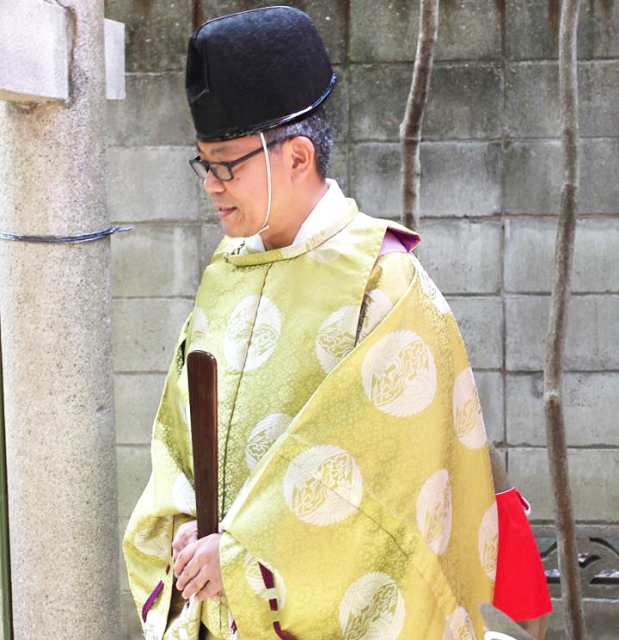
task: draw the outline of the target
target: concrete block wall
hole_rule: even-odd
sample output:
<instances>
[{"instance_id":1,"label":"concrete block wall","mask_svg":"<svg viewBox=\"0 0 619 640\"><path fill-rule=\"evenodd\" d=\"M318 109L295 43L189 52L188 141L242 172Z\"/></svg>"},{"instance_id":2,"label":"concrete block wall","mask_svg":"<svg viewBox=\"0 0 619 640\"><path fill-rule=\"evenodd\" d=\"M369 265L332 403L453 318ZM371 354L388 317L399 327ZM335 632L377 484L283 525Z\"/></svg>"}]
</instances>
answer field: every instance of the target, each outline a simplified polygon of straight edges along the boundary
<instances>
[{"instance_id":1,"label":"concrete block wall","mask_svg":"<svg viewBox=\"0 0 619 640\"><path fill-rule=\"evenodd\" d=\"M437 49L422 146L421 233L420 257L451 303L466 340L480 390L489 434L505 453L511 477L533 502L533 522L543 524L553 520L544 441L542 369L552 275L552 259L561 180L557 64L558 18L547 13L552 4L531 0L507 3L502 0L445 0L442 4ZM186 41L195 24L212 17L268 4L249 0L106 0L106 16L127 24L127 100L109 104L109 204L114 222L134 225L134 232L113 237L116 392L120 500L119 527L123 529L150 471L148 446L151 426L176 333L190 309L201 272L221 236L217 224L186 161L194 154L193 130L184 97L183 76ZM619 9L606 0L583 0L579 35L581 154L580 218L577 231L565 388L566 416L576 516L580 523L618 523L619 440L616 417L619 403L619 347L615 338L619 306L619 271L616 248L619 235ZM418 19L418 3L399 0L376 4L375 0L300 0L290 3L310 13L324 36L340 82L329 105L336 141L331 173L368 214L397 219L400 214L398 130L411 80ZM126 592L126 639L141 637L134 609ZM586 605L596 620L612 620L603 605ZM553 617L551 639L562 637L560 612ZM606 638L605 621L591 637Z\"/></svg>"}]
</instances>

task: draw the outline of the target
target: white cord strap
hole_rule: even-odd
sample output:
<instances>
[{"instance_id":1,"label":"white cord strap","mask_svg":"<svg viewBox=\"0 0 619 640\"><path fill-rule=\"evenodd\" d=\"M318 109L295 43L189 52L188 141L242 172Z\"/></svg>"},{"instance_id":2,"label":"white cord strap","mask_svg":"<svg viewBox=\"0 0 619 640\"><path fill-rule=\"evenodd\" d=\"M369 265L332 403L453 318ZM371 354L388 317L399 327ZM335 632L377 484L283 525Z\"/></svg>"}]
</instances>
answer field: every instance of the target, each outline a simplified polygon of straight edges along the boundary
<instances>
[{"instance_id":1,"label":"white cord strap","mask_svg":"<svg viewBox=\"0 0 619 640\"><path fill-rule=\"evenodd\" d=\"M263 132L260 132L260 137L264 153L267 173L267 209L266 214L262 228L255 234L257 235L269 229L268 221L271 213L272 190L271 173L269 156L266 141Z\"/></svg>"}]
</instances>

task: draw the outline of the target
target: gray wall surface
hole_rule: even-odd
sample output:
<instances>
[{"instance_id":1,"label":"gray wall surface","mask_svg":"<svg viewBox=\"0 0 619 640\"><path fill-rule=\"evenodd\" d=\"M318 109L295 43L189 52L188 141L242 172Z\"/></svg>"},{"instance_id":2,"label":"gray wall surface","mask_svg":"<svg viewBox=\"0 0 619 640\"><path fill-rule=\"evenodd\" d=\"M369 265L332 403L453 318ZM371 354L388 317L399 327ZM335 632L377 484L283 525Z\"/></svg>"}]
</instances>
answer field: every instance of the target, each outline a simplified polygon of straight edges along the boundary
<instances>
[{"instance_id":1,"label":"gray wall surface","mask_svg":"<svg viewBox=\"0 0 619 640\"><path fill-rule=\"evenodd\" d=\"M422 261L449 300L461 326L480 389L488 432L506 456L512 480L533 504L532 522L539 527L553 522L553 507L548 477L543 417L542 378L556 220L562 176L560 155L557 52L558 26L553 4L534 0L444 0L422 148ZM134 232L113 237L115 364L120 526L121 534L149 474L149 434L176 335L191 306L201 273L222 234L187 162L194 153L194 137L183 89L186 42L195 25L214 16L269 4L247 0L106 0L106 16L127 24L127 100L109 103L109 206L113 222L134 224ZM619 346L615 338L619 308L619 216L619 8L610 0L583 0L579 35L581 156L580 217L577 230L565 384L566 415L576 518L580 524L610 530L619 522ZM367 214L398 219L400 214L398 130L410 84L418 21L418 3L407 0L301 0L290 3L310 13L321 30L340 79L329 107L337 136L331 173ZM586 610L592 639L614 638L619 620L619 587L606 585L602 591L587 590ZM123 577L126 639L140 638L138 620ZM549 638L562 638L561 604L557 600ZM609 551L609 562L618 568L619 556Z\"/></svg>"}]
</instances>

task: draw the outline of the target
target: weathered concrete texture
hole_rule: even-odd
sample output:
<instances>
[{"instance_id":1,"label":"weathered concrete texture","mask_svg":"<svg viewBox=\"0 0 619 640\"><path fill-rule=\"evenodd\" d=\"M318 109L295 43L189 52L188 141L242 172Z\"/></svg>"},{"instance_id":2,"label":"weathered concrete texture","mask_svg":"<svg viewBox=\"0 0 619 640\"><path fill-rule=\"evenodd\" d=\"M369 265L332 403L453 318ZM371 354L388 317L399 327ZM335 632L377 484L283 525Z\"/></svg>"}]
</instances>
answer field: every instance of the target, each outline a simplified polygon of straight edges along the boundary
<instances>
[{"instance_id":1,"label":"weathered concrete texture","mask_svg":"<svg viewBox=\"0 0 619 640\"><path fill-rule=\"evenodd\" d=\"M501 190L502 158L500 145L493 143L463 142L461 143L427 143L422 146L421 154L422 174L421 197L421 213L423 217L461 216L472 217L492 215L501 210Z\"/></svg>"},{"instance_id":2,"label":"weathered concrete texture","mask_svg":"<svg viewBox=\"0 0 619 640\"><path fill-rule=\"evenodd\" d=\"M501 368L503 360L502 325L503 321L503 305L500 297L458 297L450 296L448 300L458 324L467 348L469 359L474 370L485 369L497 369Z\"/></svg>"},{"instance_id":3,"label":"weathered concrete texture","mask_svg":"<svg viewBox=\"0 0 619 640\"><path fill-rule=\"evenodd\" d=\"M537 62L516 63L508 65L506 76L505 101L505 116L507 132L514 137L557 137L560 133L560 110L558 67L556 62L541 61ZM615 106L619 100L619 64L615 61L597 61L579 63L579 109L580 135L584 137L600 137L619 130L619 114Z\"/></svg>"},{"instance_id":4,"label":"weathered concrete texture","mask_svg":"<svg viewBox=\"0 0 619 640\"><path fill-rule=\"evenodd\" d=\"M500 137L502 130L502 74L497 64L475 63L454 65L437 65L433 71L426 114L423 123L424 140L469 139L492 139Z\"/></svg>"},{"instance_id":5,"label":"weathered concrete texture","mask_svg":"<svg viewBox=\"0 0 619 640\"><path fill-rule=\"evenodd\" d=\"M345 194L350 194L348 173L349 171L349 153L346 145L336 143L332 151L330 167L328 173L329 177L337 181L340 187Z\"/></svg>"},{"instance_id":6,"label":"weathered concrete texture","mask_svg":"<svg viewBox=\"0 0 619 640\"><path fill-rule=\"evenodd\" d=\"M535 1L533 2L506 2L506 21L505 46L507 57L515 59L525 59L558 58L559 16L549 14L551 3ZM578 59L614 57L619 56L619 14L603 0L581 0L578 36Z\"/></svg>"},{"instance_id":7,"label":"weathered concrete texture","mask_svg":"<svg viewBox=\"0 0 619 640\"><path fill-rule=\"evenodd\" d=\"M615 58L619 57L619 14L615 3L608 0L599 0L595 3L589 2L585 10L589 28L589 50L586 57L607 58Z\"/></svg>"},{"instance_id":8,"label":"weathered concrete texture","mask_svg":"<svg viewBox=\"0 0 619 640\"><path fill-rule=\"evenodd\" d=\"M412 64L391 65L387 64L357 64L350 67L350 106L356 117L352 123L351 133L355 140L380 141L397 141L399 137L399 128L403 118L405 105L411 82Z\"/></svg>"},{"instance_id":9,"label":"weathered concrete texture","mask_svg":"<svg viewBox=\"0 0 619 640\"><path fill-rule=\"evenodd\" d=\"M559 141L549 140L545 141L515 141L507 145L505 156L505 209L507 213L541 214L557 212L559 208L562 173L561 148ZM604 214L617 212L619 199L619 181L615 178L619 173L619 139L615 138L605 139L581 139L579 214Z\"/></svg>"},{"instance_id":10,"label":"weathered concrete texture","mask_svg":"<svg viewBox=\"0 0 619 640\"><path fill-rule=\"evenodd\" d=\"M266 3L260 0L200 0L201 9L200 20L207 20L234 12L245 11L273 4L295 7L309 14L315 23L328 50L332 63L340 63L345 59L346 45L346 2L330 0L285 0L275 3Z\"/></svg>"},{"instance_id":11,"label":"weathered concrete texture","mask_svg":"<svg viewBox=\"0 0 619 640\"><path fill-rule=\"evenodd\" d=\"M616 214L619 210L619 181L617 177L619 173L619 137L603 139L582 139L581 144L580 177L579 212L583 214L589 213ZM608 131L609 135L617 131Z\"/></svg>"},{"instance_id":12,"label":"weathered concrete texture","mask_svg":"<svg viewBox=\"0 0 619 640\"><path fill-rule=\"evenodd\" d=\"M202 225L201 230L200 253L200 274L202 274L203 270L208 265L215 250L223 238L223 232L219 223L208 223Z\"/></svg>"},{"instance_id":13,"label":"weathered concrete texture","mask_svg":"<svg viewBox=\"0 0 619 640\"><path fill-rule=\"evenodd\" d=\"M142 374L136 373L125 374L119 373L114 376L115 409L116 415L116 438L118 444L150 444L153 422L159 403L165 378L165 374L153 373ZM121 484L126 481L122 479Z\"/></svg>"},{"instance_id":14,"label":"weathered concrete texture","mask_svg":"<svg viewBox=\"0 0 619 640\"><path fill-rule=\"evenodd\" d=\"M619 295L578 295L571 298L570 311L566 341L566 356L565 365L568 370L585 371L619 370L619 353L616 348L616 325L619 314ZM508 371L534 371L543 369L550 302L550 296L511 296L506 299L506 362Z\"/></svg>"},{"instance_id":15,"label":"weathered concrete texture","mask_svg":"<svg viewBox=\"0 0 619 640\"><path fill-rule=\"evenodd\" d=\"M202 222L206 222L214 228L221 227L216 210L209 198L203 190L203 186L195 174L194 175L193 180L198 184L199 194L198 198L199 214L199 218Z\"/></svg>"},{"instance_id":16,"label":"weathered concrete texture","mask_svg":"<svg viewBox=\"0 0 619 640\"><path fill-rule=\"evenodd\" d=\"M473 138L498 138L501 134L501 95L502 83L500 71L493 64L462 64L458 65L435 65L433 73L427 110L424 116L423 135L424 140L468 139ZM399 132L412 79L413 64L368 64L351 66L351 108L356 115L352 132L355 140L399 140Z\"/></svg>"},{"instance_id":17,"label":"weathered concrete texture","mask_svg":"<svg viewBox=\"0 0 619 640\"><path fill-rule=\"evenodd\" d=\"M132 598L131 593L127 591L123 591L121 594L122 609L124 628L123 640L143 640L143 635L138 615L135 604Z\"/></svg>"},{"instance_id":18,"label":"weathered concrete texture","mask_svg":"<svg viewBox=\"0 0 619 640\"><path fill-rule=\"evenodd\" d=\"M503 377L501 373L497 371L475 371L474 374L482 409L487 435L490 440L498 444L505 443L504 420L504 404Z\"/></svg>"},{"instance_id":19,"label":"weathered concrete texture","mask_svg":"<svg viewBox=\"0 0 619 640\"><path fill-rule=\"evenodd\" d=\"M558 210L562 177L561 158L561 147L559 141L515 141L506 145L504 161L505 169L504 205L506 213L522 213L529 214L554 213Z\"/></svg>"},{"instance_id":20,"label":"weathered concrete texture","mask_svg":"<svg viewBox=\"0 0 619 640\"><path fill-rule=\"evenodd\" d=\"M112 148L108 150L108 177L109 197L108 204L112 220L117 221L144 222L157 220L198 221L204 208L203 195L200 183L189 164L189 160L196 155L195 149L190 147L138 147L134 148Z\"/></svg>"},{"instance_id":21,"label":"weathered concrete texture","mask_svg":"<svg viewBox=\"0 0 619 640\"><path fill-rule=\"evenodd\" d=\"M125 86L125 28L124 24L113 20L104 19L104 42L106 91L106 98L110 100L124 100L126 95Z\"/></svg>"},{"instance_id":22,"label":"weathered concrete texture","mask_svg":"<svg viewBox=\"0 0 619 640\"><path fill-rule=\"evenodd\" d=\"M0 3L0 58L2 62L0 69L0 100L63 100L69 97L69 53L71 48L70 33L70 15L67 10L54 4L42 2L12 2L5 0Z\"/></svg>"},{"instance_id":23,"label":"weathered concrete texture","mask_svg":"<svg viewBox=\"0 0 619 640\"><path fill-rule=\"evenodd\" d=\"M349 91L348 73L342 66L333 68L337 78L337 82L331 94L325 103L326 110L332 127L332 135L334 142L343 141L347 140L349 133Z\"/></svg>"},{"instance_id":24,"label":"weathered concrete texture","mask_svg":"<svg viewBox=\"0 0 619 640\"><path fill-rule=\"evenodd\" d=\"M619 494L616 490L619 479L619 451L615 449L569 449L568 460L574 511L579 521L607 521L610 514L619 513ZM547 451L541 448L511 448L508 455L508 469L510 479L531 503L533 508L531 516L532 521L554 520L554 506L549 478Z\"/></svg>"},{"instance_id":25,"label":"weathered concrete texture","mask_svg":"<svg viewBox=\"0 0 619 640\"><path fill-rule=\"evenodd\" d=\"M126 57L127 71L160 71L184 69L188 39L192 32L193 0L176 0L171 3L166 0L146 0L130 2L126 0L105 0L105 16L126 24Z\"/></svg>"},{"instance_id":26,"label":"weathered concrete texture","mask_svg":"<svg viewBox=\"0 0 619 640\"><path fill-rule=\"evenodd\" d=\"M177 335L193 306L192 299L151 299L135 298L125 299L121 298L114 301L114 368L116 372L167 372L173 352Z\"/></svg>"},{"instance_id":27,"label":"weathered concrete texture","mask_svg":"<svg viewBox=\"0 0 619 640\"><path fill-rule=\"evenodd\" d=\"M401 201L399 168L400 164L400 146L395 144L366 143L355 145L351 151L351 179L349 195L355 198L360 209L370 215L387 218L395 219L400 217L402 208Z\"/></svg>"},{"instance_id":28,"label":"weathered concrete texture","mask_svg":"<svg viewBox=\"0 0 619 640\"><path fill-rule=\"evenodd\" d=\"M583 599L583 605L588 637L597 640L617 640L617 612L619 608L619 601L615 599L611 600ZM553 600L553 613L550 619L546 640L565 640L565 627L562 600Z\"/></svg>"},{"instance_id":29,"label":"weathered concrete texture","mask_svg":"<svg viewBox=\"0 0 619 640\"><path fill-rule=\"evenodd\" d=\"M170 296L194 296L201 274L199 266L200 236L200 226L148 225L141 224L135 226L132 232L115 236L112 243L113 255L113 296L118 297L156 297L163 290Z\"/></svg>"},{"instance_id":30,"label":"weathered concrete texture","mask_svg":"<svg viewBox=\"0 0 619 640\"><path fill-rule=\"evenodd\" d=\"M460 220L456 221L433 221L423 222L418 230L422 238L422 242L416 252L430 275L444 294L473 293L491 293L498 294L501 287L501 258L502 230L500 222L479 223L475 221Z\"/></svg>"},{"instance_id":31,"label":"weathered concrete texture","mask_svg":"<svg viewBox=\"0 0 619 640\"><path fill-rule=\"evenodd\" d=\"M138 73L126 75L126 99L120 102L113 102L108 105L108 144L112 146L147 146L190 145L195 143L195 132L185 96L184 73Z\"/></svg>"},{"instance_id":32,"label":"weathered concrete texture","mask_svg":"<svg viewBox=\"0 0 619 640\"><path fill-rule=\"evenodd\" d=\"M145 445L141 446L117 446L117 461L118 477L123 479L119 485L118 508L120 518L128 520L150 476L151 468L150 446Z\"/></svg>"},{"instance_id":33,"label":"weathered concrete texture","mask_svg":"<svg viewBox=\"0 0 619 640\"><path fill-rule=\"evenodd\" d=\"M554 62L542 61L538 62L512 63L507 65L505 80L505 125L507 134L514 137L557 137L560 133L560 121L558 64Z\"/></svg>"},{"instance_id":34,"label":"weathered concrete texture","mask_svg":"<svg viewBox=\"0 0 619 640\"><path fill-rule=\"evenodd\" d=\"M355 0L350 3L351 19L351 60L356 61L376 61L381 60L394 61L413 60L415 56L419 18L419 5L405 0L394 0L379 11L374 0ZM440 3L439 34L436 50L436 60L469 60L498 59L501 55L501 17L496 0L478 0L474 3L458 1Z\"/></svg>"},{"instance_id":35,"label":"weathered concrete texture","mask_svg":"<svg viewBox=\"0 0 619 640\"><path fill-rule=\"evenodd\" d=\"M555 218L515 219L505 221L505 268L504 272L505 290L512 293L549 293L552 289L554 277L554 259L557 222ZM590 219L578 220L576 228L574 258L571 288L573 292L588 293L619 292L619 263L617 259L617 248L619 244L619 220L614 217L599 219Z\"/></svg>"},{"instance_id":36,"label":"weathered concrete texture","mask_svg":"<svg viewBox=\"0 0 619 640\"><path fill-rule=\"evenodd\" d=\"M616 423L616 417L619 413L619 374L608 372L602 373L566 373L563 392L566 433L569 446L605 445L619 447L619 434ZM508 441L510 445L525 446L545 446L546 441L544 421L543 394L544 386L542 373L534 374L512 374L507 376L506 385L506 416Z\"/></svg>"},{"instance_id":37,"label":"weathered concrete texture","mask_svg":"<svg viewBox=\"0 0 619 640\"><path fill-rule=\"evenodd\" d=\"M423 170L420 205L422 217L465 216L476 216L493 215L501 209L501 172L502 163L500 143L455 142L451 143L422 143L421 160ZM353 146L352 159L352 185L361 207L368 213L381 217L399 217L401 212L400 145L394 144L363 143Z\"/></svg>"},{"instance_id":38,"label":"weathered concrete texture","mask_svg":"<svg viewBox=\"0 0 619 640\"><path fill-rule=\"evenodd\" d=\"M112 377L110 244L108 239L84 245L39 245L3 242L0 247L0 304L6 421L7 476L10 489L9 508L14 640L61 638L118 638L120 634L116 475ZM103 40L103 3L96 0L66 1L75 22L70 103L39 106L0 105L0 229L17 233L58 235L103 230L108 226L104 173L105 86Z\"/></svg>"},{"instance_id":39,"label":"weathered concrete texture","mask_svg":"<svg viewBox=\"0 0 619 640\"><path fill-rule=\"evenodd\" d=\"M616 106L619 102L619 62L615 61L599 61L579 64L579 96L580 132L582 136L591 137L601 137L616 134L619 130L619 110Z\"/></svg>"}]
</instances>

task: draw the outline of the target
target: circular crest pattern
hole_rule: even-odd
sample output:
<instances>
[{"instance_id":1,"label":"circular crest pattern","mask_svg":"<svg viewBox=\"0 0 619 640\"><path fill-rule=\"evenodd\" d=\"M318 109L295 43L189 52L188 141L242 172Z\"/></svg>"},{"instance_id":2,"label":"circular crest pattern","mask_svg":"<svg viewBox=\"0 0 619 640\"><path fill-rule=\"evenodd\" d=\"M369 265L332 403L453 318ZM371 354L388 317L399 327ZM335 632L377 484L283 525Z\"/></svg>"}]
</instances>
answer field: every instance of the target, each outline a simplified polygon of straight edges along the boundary
<instances>
[{"instance_id":1,"label":"circular crest pattern","mask_svg":"<svg viewBox=\"0 0 619 640\"><path fill-rule=\"evenodd\" d=\"M259 561L249 553L247 553L244 560L245 572L245 576L252 590L261 598L267 601L272 599L276 599L280 610L284 607L286 599L286 590L284 582L279 572L265 562ZM267 589L259 566L259 562L265 567L270 570L274 578L274 590Z\"/></svg>"},{"instance_id":2,"label":"circular crest pattern","mask_svg":"<svg viewBox=\"0 0 619 640\"><path fill-rule=\"evenodd\" d=\"M405 617L405 606L404 599L395 581L385 573L379 572L374 572L365 575L354 582L347 590L341 602L339 615L341 627L345 640L397 640L402 630Z\"/></svg>"},{"instance_id":3,"label":"circular crest pattern","mask_svg":"<svg viewBox=\"0 0 619 640\"><path fill-rule=\"evenodd\" d=\"M362 366L362 382L366 395L381 412L398 417L409 417L421 412L430 405L435 396L437 385L436 367L433 355L428 346L420 336L409 330L402 330L387 334L368 350Z\"/></svg>"},{"instance_id":4,"label":"circular crest pattern","mask_svg":"<svg viewBox=\"0 0 619 640\"><path fill-rule=\"evenodd\" d=\"M486 434L480 402L472 371L470 367L460 373L455 380L453 394L453 411L454 427L458 438L463 445L470 449L478 449L484 446L486 442Z\"/></svg>"},{"instance_id":5,"label":"circular crest pattern","mask_svg":"<svg viewBox=\"0 0 619 640\"><path fill-rule=\"evenodd\" d=\"M387 295L378 289L375 289L365 296L365 311L359 337L359 341L363 340L366 336L370 334L379 323L392 309L393 305Z\"/></svg>"},{"instance_id":6,"label":"circular crest pattern","mask_svg":"<svg viewBox=\"0 0 619 640\"><path fill-rule=\"evenodd\" d=\"M144 640L157 640L162 637L163 634L167 625L167 617L157 611L153 608L151 608L148 613L148 617L143 628Z\"/></svg>"},{"instance_id":7,"label":"circular crest pattern","mask_svg":"<svg viewBox=\"0 0 619 640\"><path fill-rule=\"evenodd\" d=\"M191 323L191 332L190 341L194 349L196 345L204 341L207 336L209 329L209 322L205 313L201 308L197 307L193 311Z\"/></svg>"},{"instance_id":8,"label":"circular crest pattern","mask_svg":"<svg viewBox=\"0 0 619 640\"><path fill-rule=\"evenodd\" d=\"M457 607L446 619L446 624L442 640L476 640L476 635L470 618L466 610L462 607Z\"/></svg>"},{"instance_id":9,"label":"circular crest pattern","mask_svg":"<svg viewBox=\"0 0 619 640\"><path fill-rule=\"evenodd\" d=\"M246 462L250 471L254 469L258 463L277 439L286 429L292 420L291 416L281 413L274 413L259 421L249 436L246 448Z\"/></svg>"},{"instance_id":10,"label":"circular crest pattern","mask_svg":"<svg viewBox=\"0 0 619 640\"><path fill-rule=\"evenodd\" d=\"M284 478L284 498L290 510L305 523L320 526L328 526L343 520L355 512L361 502L362 494L362 476L357 464L353 457L342 449L333 445L317 445L299 454L291 461Z\"/></svg>"},{"instance_id":11,"label":"circular crest pattern","mask_svg":"<svg viewBox=\"0 0 619 640\"><path fill-rule=\"evenodd\" d=\"M321 324L316 341L316 354L322 369L325 373L329 373L354 348L355 344L359 310L357 306L351 305L342 308L333 313Z\"/></svg>"},{"instance_id":12,"label":"circular crest pattern","mask_svg":"<svg viewBox=\"0 0 619 640\"><path fill-rule=\"evenodd\" d=\"M443 315L451 312L449 305L444 297L427 273L419 261L414 255L411 254L411 259L416 269L420 279L420 283L422 288L438 311Z\"/></svg>"},{"instance_id":13,"label":"circular crest pattern","mask_svg":"<svg viewBox=\"0 0 619 640\"><path fill-rule=\"evenodd\" d=\"M143 529L136 530L133 539L133 544L138 550L146 555L154 556L158 558L168 558L170 550L170 545L167 519L160 518L153 520L153 527L147 530Z\"/></svg>"},{"instance_id":14,"label":"circular crest pattern","mask_svg":"<svg viewBox=\"0 0 619 640\"><path fill-rule=\"evenodd\" d=\"M478 535L478 550L481 564L485 573L491 580L495 580L496 575L498 544L498 516L496 504L492 504L483 516Z\"/></svg>"},{"instance_id":15,"label":"circular crest pattern","mask_svg":"<svg viewBox=\"0 0 619 640\"><path fill-rule=\"evenodd\" d=\"M231 315L226 328L223 341L224 355L230 367L238 371L243 370L247 371L255 369L264 364L274 352L281 333L281 314L275 303L265 296L251 295L242 300L235 308Z\"/></svg>"},{"instance_id":16,"label":"circular crest pattern","mask_svg":"<svg viewBox=\"0 0 619 640\"><path fill-rule=\"evenodd\" d=\"M448 473L446 469L441 469L433 474L424 484L419 494L416 505L416 511L418 527L429 548L435 553L439 555L445 552L450 538L452 525L452 500Z\"/></svg>"},{"instance_id":17,"label":"circular crest pattern","mask_svg":"<svg viewBox=\"0 0 619 640\"><path fill-rule=\"evenodd\" d=\"M340 251L332 247L325 246L325 244L323 244L311 250L306 254L309 258L319 263L328 263L333 262L338 259L341 255Z\"/></svg>"},{"instance_id":18,"label":"circular crest pattern","mask_svg":"<svg viewBox=\"0 0 619 640\"><path fill-rule=\"evenodd\" d=\"M190 413L189 408L182 397L179 400L179 414L182 420L185 424L190 430Z\"/></svg>"},{"instance_id":19,"label":"circular crest pattern","mask_svg":"<svg viewBox=\"0 0 619 640\"><path fill-rule=\"evenodd\" d=\"M193 487L187 478L183 473L179 473L173 485L172 492L172 500L179 513L196 514L196 509L195 492Z\"/></svg>"}]
</instances>

